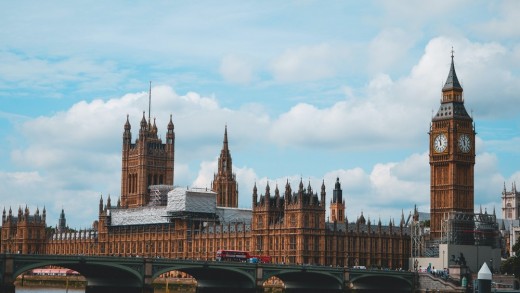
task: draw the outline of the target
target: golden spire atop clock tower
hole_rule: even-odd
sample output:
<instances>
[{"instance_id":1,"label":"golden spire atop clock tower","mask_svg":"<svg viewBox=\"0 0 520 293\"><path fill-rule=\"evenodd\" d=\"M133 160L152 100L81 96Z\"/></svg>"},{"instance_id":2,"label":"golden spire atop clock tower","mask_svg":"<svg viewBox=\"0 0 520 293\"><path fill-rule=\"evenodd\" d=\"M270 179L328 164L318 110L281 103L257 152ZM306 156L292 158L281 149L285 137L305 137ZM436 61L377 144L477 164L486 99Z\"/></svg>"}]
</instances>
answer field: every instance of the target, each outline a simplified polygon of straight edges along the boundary
<instances>
[{"instance_id":1,"label":"golden spire atop clock tower","mask_svg":"<svg viewBox=\"0 0 520 293\"><path fill-rule=\"evenodd\" d=\"M475 153L475 131L472 117L467 112L464 105L463 89L458 80L455 69L453 52L452 50L451 65L447 80L442 90L441 104L437 113L432 119L429 135L430 139L429 157L430 165L431 190L430 199L431 229L430 234L432 239L440 239L443 233L448 231L442 231L442 221L451 213L461 213L472 214L474 210L474 175Z\"/></svg>"}]
</instances>

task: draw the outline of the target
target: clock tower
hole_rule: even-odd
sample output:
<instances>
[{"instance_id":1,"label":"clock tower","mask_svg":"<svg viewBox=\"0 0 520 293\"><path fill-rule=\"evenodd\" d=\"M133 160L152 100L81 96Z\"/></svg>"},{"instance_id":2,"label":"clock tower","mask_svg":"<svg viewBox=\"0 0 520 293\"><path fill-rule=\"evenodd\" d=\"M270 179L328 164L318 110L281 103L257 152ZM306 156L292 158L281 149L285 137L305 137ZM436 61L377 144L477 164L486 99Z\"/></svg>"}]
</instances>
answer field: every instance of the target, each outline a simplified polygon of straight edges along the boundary
<instances>
[{"instance_id":1,"label":"clock tower","mask_svg":"<svg viewBox=\"0 0 520 293\"><path fill-rule=\"evenodd\" d=\"M456 75L452 51L451 65L448 77L442 91L441 105L437 113L432 119L429 135L430 139L429 155L431 184L430 207L431 220L430 229L431 239L440 239L443 232L442 221L448 217L449 213L474 214L474 175L475 153L475 130L472 117L467 112L464 106L463 90Z\"/></svg>"}]
</instances>

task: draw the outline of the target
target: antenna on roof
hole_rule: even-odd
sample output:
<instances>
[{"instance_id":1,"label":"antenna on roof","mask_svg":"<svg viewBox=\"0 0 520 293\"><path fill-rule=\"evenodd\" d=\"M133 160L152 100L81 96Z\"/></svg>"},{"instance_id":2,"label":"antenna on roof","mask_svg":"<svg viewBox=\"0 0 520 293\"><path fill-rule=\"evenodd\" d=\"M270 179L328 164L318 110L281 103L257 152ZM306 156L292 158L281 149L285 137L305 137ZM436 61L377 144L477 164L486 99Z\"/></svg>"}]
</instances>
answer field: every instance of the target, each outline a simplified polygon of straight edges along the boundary
<instances>
[{"instance_id":1,"label":"antenna on roof","mask_svg":"<svg viewBox=\"0 0 520 293\"><path fill-rule=\"evenodd\" d=\"M149 117L148 122L151 123L151 81L148 83L150 84L149 87Z\"/></svg>"}]
</instances>

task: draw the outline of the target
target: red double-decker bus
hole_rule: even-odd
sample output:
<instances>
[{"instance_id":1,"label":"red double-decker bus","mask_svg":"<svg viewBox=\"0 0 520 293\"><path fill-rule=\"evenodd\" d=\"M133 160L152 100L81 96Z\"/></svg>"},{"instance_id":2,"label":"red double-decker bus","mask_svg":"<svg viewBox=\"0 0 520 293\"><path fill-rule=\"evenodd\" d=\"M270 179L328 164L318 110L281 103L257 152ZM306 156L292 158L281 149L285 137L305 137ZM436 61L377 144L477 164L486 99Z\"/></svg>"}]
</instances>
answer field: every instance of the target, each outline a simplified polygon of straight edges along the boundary
<instances>
[{"instance_id":1,"label":"red double-decker bus","mask_svg":"<svg viewBox=\"0 0 520 293\"><path fill-rule=\"evenodd\" d=\"M245 251L233 250L218 250L216 254L216 260L219 261L232 261L247 262L250 257L249 253Z\"/></svg>"}]
</instances>

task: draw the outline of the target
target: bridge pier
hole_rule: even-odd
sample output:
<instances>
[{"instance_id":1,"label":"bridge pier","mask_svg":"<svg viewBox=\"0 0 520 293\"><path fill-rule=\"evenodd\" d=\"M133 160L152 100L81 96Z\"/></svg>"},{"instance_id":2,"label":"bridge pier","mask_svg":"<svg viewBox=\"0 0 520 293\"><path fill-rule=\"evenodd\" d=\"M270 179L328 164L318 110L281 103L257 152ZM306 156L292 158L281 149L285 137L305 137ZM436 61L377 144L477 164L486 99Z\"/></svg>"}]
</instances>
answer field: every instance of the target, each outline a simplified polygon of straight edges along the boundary
<instances>
[{"instance_id":1,"label":"bridge pier","mask_svg":"<svg viewBox=\"0 0 520 293\"><path fill-rule=\"evenodd\" d=\"M15 288L14 284L4 284L0 285L0 293L15 293Z\"/></svg>"},{"instance_id":2,"label":"bridge pier","mask_svg":"<svg viewBox=\"0 0 520 293\"><path fill-rule=\"evenodd\" d=\"M14 282L16 276L13 276L14 270L14 258L10 255L3 254L1 260L2 265L0 268L0 293L15 293L15 287Z\"/></svg>"}]
</instances>

